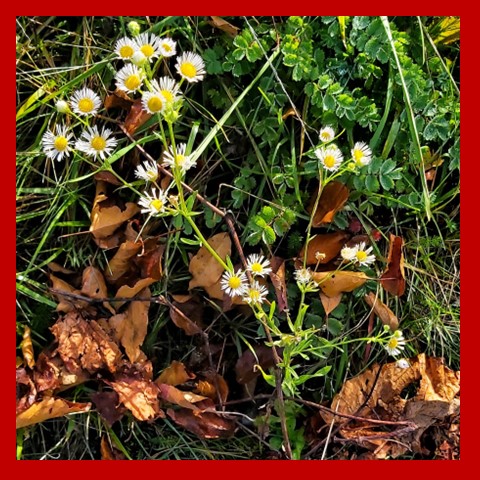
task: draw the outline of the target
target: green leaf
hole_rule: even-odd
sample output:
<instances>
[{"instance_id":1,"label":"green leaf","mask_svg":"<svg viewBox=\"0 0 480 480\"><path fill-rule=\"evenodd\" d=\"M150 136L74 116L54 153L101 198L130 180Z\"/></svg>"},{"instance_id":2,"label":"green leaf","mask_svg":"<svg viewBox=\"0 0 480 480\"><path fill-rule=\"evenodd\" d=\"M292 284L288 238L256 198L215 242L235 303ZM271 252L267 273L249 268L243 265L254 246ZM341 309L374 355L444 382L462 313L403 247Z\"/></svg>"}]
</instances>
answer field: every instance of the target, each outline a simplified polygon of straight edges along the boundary
<instances>
[{"instance_id":1,"label":"green leaf","mask_svg":"<svg viewBox=\"0 0 480 480\"><path fill-rule=\"evenodd\" d=\"M393 188L394 184L393 180L388 176L384 175L380 175L379 179L380 181L380 183L385 190L390 190Z\"/></svg>"},{"instance_id":2,"label":"green leaf","mask_svg":"<svg viewBox=\"0 0 480 480\"><path fill-rule=\"evenodd\" d=\"M276 240L276 236L275 232L272 227L268 226L265 226L265 227L262 234L262 238L267 245L272 245Z\"/></svg>"},{"instance_id":3,"label":"green leaf","mask_svg":"<svg viewBox=\"0 0 480 480\"><path fill-rule=\"evenodd\" d=\"M373 193L378 191L380 187L379 183L376 177L372 175L367 175L365 179L365 185L368 191Z\"/></svg>"}]
</instances>

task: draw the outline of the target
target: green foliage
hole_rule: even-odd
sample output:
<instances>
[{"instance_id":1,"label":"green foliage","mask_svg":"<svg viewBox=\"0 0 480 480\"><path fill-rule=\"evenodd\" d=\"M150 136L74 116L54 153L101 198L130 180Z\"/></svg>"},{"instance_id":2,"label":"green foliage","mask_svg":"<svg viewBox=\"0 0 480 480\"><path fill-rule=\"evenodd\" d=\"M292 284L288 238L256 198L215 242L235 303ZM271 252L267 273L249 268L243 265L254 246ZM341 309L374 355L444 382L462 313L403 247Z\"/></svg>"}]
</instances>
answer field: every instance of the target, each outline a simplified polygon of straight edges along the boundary
<instances>
[{"instance_id":1,"label":"green foliage","mask_svg":"<svg viewBox=\"0 0 480 480\"><path fill-rule=\"evenodd\" d=\"M277 236L283 237L288 231L295 220L295 215L293 211L287 208L282 210L268 205L263 207L260 212L251 218L247 227L249 234L246 241L251 245L255 245L262 241L268 245L272 245L277 240Z\"/></svg>"}]
</instances>

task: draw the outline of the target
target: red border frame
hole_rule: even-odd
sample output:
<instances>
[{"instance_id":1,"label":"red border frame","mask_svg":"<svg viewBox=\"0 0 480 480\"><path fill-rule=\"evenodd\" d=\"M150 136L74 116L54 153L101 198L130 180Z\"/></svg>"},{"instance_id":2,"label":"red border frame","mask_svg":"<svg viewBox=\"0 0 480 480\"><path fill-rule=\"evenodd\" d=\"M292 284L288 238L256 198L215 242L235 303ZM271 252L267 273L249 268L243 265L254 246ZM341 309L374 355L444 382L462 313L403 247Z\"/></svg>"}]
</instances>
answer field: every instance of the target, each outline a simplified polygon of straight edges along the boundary
<instances>
[{"instance_id":1,"label":"red border frame","mask_svg":"<svg viewBox=\"0 0 480 480\"><path fill-rule=\"evenodd\" d=\"M156 470L156 474L163 476L167 473L175 473L179 475L220 476L246 472L257 475L281 475L280 478L296 477L300 474L309 473L323 477L327 474L381 477L391 480L398 478L403 480L427 476L435 479L455 477L472 467L477 446L473 431L476 426L474 395L476 379L477 359L470 352L470 345L475 348L478 335L475 328L475 301L477 277L469 267L477 264L478 255L468 256L469 246L476 242L473 216L476 202L469 192L479 186L475 169L476 158L465 160L469 150L470 136L464 133L479 122L473 108L477 106L476 97L472 96L470 100L462 102L463 139L461 144L462 166L462 183L467 193L463 196L461 233L462 243L462 257L461 264L469 281L463 282L461 297L462 303L462 364L463 382L461 461L406 461L384 462L326 461L319 463L308 461L291 462L261 461L210 461L164 461L160 464L149 461L95 462L77 461L73 468L69 461L42 462L38 461L22 461L11 464L14 458L9 436L1 437L6 448L0 449L1 458L8 461L4 466L6 472L13 466L16 476L28 473L39 475L66 475L70 478L82 478L88 473L127 476L134 474L138 476ZM475 13L456 5L453 9L450 4L448 10L457 10L456 14L461 14L462 76L462 92L473 92L478 62L472 55L478 41L474 34ZM129 5L122 6L115 1L100 5L96 2L84 1L79 5L74 2L50 2L43 4L26 0L15 6L16 10L35 12L46 9L78 16L79 6L83 10L109 13L113 10L130 12L137 7ZM269 10L271 15L273 7L251 2L233 5L218 1L210 2L206 6L215 13L228 13L223 10ZM8 228L8 235L3 240L8 251L2 262L7 261L9 272L16 268L11 252L15 247L13 236ZM7 168L8 183L6 195L13 198L13 185L14 167L9 151L2 165ZM302 9L326 14L325 10L333 10L327 4L302 5ZM8 36L7 44L13 51L13 24L2 28L2 35ZM180 9L191 13L205 11L205 5L189 6L186 2ZM6 412L11 412L10 393L4 393L0 398ZM14 316L15 303L8 300L5 321L10 326L10 315ZM12 359L5 348L0 348L0 356L8 369ZM402 12L413 11L414 2L403 2L396 5ZM15 213L7 206L8 225L13 225ZM8 90L8 104L15 104L13 85ZM274 10L288 11L290 4L285 7L277 3ZM3 126L13 130L3 114ZM361 5L371 11L374 7L370 4ZM465 319L465 312L472 313L472 318ZM8 141L9 149L13 146L13 139ZM422 3L421 10L427 9L428 5ZM466 220L468 215L473 215L470 223ZM161 5L161 9L164 14L165 5ZM209 471L202 468L215 469Z\"/></svg>"}]
</instances>

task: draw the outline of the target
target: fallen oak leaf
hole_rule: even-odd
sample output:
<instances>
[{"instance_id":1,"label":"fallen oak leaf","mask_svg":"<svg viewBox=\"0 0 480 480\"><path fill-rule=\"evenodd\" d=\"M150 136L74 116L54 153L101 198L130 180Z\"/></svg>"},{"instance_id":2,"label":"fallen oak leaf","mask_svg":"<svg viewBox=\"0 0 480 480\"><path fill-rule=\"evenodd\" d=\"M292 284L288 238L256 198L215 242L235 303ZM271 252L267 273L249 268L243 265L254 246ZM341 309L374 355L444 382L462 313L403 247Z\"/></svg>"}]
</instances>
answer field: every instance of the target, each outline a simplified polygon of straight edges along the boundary
<instances>
[{"instance_id":1,"label":"fallen oak leaf","mask_svg":"<svg viewBox=\"0 0 480 480\"><path fill-rule=\"evenodd\" d=\"M383 303L373 292L371 292L363 297L366 302L373 310L378 317L379 317L383 324L389 326L392 331L397 330L399 325L399 321L397 317L388 306Z\"/></svg>"},{"instance_id":2,"label":"fallen oak leaf","mask_svg":"<svg viewBox=\"0 0 480 480\"><path fill-rule=\"evenodd\" d=\"M364 272L342 271L331 271L329 272L312 272L312 278L319 286L323 294L331 298L336 297L341 293L350 292L363 285L369 278Z\"/></svg>"},{"instance_id":3,"label":"fallen oak leaf","mask_svg":"<svg viewBox=\"0 0 480 480\"><path fill-rule=\"evenodd\" d=\"M402 250L403 242L403 238L392 234L390 234L390 242L387 262L388 262L387 268L380 278L380 282L385 290L395 296L401 297L405 290L404 261Z\"/></svg>"},{"instance_id":4,"label":"fallen oak leaf","mask_svg":"<svg viewBox=\"0 0 480 480\"><path fill-rule=\"evenodd\" d=\"M48 397L44 397L43 399L35 403L25 410L16 416L16 429L21 428L48 420L48 419L57 418L71 413L88 412L91 407L91 403L77 403L68 401L60 398Z\"/></svg>"}]
</instances>

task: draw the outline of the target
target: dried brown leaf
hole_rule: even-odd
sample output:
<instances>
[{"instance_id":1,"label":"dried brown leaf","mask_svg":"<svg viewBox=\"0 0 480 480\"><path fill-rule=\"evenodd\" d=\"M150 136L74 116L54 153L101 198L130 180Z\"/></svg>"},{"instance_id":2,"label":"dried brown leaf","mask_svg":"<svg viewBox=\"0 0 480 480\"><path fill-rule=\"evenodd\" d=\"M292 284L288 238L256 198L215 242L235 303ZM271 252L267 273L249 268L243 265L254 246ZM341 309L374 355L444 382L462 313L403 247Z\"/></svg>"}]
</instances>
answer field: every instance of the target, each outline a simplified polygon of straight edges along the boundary
<instances>
[{"instance_id":1,"label":"dried brown leaf","mask_svg":"<svg viewBox=\"0 0 480 480\"><path fill-rule=\"evenodd\" d=\"M325 264L337 257L344 246L349 237L348 232L340 231L324 234L318 234L312 238L308 245L306 256L306 264L308 265ZM303 247L297 256L302 262L305 254L305 247ZM323 254L319 260L317 253Z\"/></svg>"},{"instance_id":2,"label":"dried brown leaf","mask_svg":"<svg viewBox=\"0 0 480 480\"><path fill-rule=\"evenodd\" d=\"M373 309L375 313L380 319L384 325L388 325L392 331L397 330L399 325L399 320L389 307L382 302L372 291L364 297L368 305Z\"/></svg>"},{"instance_id":3,"label":"dried brown leaf","mask_svg":"<svg viewBox=\"0 0 480 480\"><path fill-rule=\"evenodd\" d=\"M82 281L82 287L81 294L87 296L91 298L108 298L108 293L104 277L100 270L92 266L88 266L83 272ZM113 308L109 303L105 301L103 305L110 313L115 314L115 310Z\"/></svg>"},{"instance_id":4,"label":"dried brown leaf","mask_svg":"<svg viewBox=\"0 0 480 480\"><path fill-rule=\"evenodd\" d=\"M185 365L181 362L174 360L168 367L164 369L160 375L155 381L156 384L165 384L174 386L183 384L184 383L195 378L196 378L195 374L187 372Z\"/></svg>"},{"instance_id":5,"label":"dried brown leaf","mask_svg":"<svg viewBox=\"0 0 480 480\"><path fill-rule=\"evenodd\" d=\"M102 392L95 392L91 397L97 411L106 422L111 426L123 416L126 410L124 406L120 404L119 395L114 391L106 391Z\"/></svg>"},{"instance_id":6,"label":"dried brown leaf","mask_svg":"<svg viewBox=\"0 0 480 480\"><path fill-rule=\"evenodd\" d=\"M173 421L187 430L195 434L201 438L205 439L228 438L234 435L235 428L235 422L212 412L197 412L187 409L182 409L176 410L168 409L167 414Z\"/></svg>"},{"instance_id":7,"label":"dried brown leaf","mask_svg":"<svg viewBox=\"0 0 480 480\"><path fill-rule=\"evenodd\" d=\"M37 394L37 390L35 385L31 377L23 367L18 367L16 370L16 413L18 414L27 409L35 402Z\"/></svg>"},{"instance_id":8,"label":"dried brown leaf","mask_svg":"<svg viewBox=\"0 0 480 480\"><path fill-rule=\"evenodd\" d=\"M119 207L115 205L107 207L100 207L92 209L90 231L96 239L105 239L110 236L125 222L130 219L140 211L140 210L137 204L131 202L127 202L123 210Z\"/></svg>"},{"instance_id":9,"label":"dried brown leaf","mask_svg":"<svg viewBox=\"0 0 480 480\"><path fill-rule=\"evenodd\" d=\"M173 295L174 300L170 309L170 316L175 325L183 330L189 336L202 333L203 323L203 304L196 296L186 295Z\"/></svg>"},{"instance_id":10,"label":"dried brown leaf","mask_svg":"<svg viewBox=\"0 0 480 480\"><path fill-rule=\"evenodd\" d=\"M229 392L229 388L227 383L223 377L219 374L212 371L208 371L203 374L205 380L199 380L195 391L199 394L209 398L216 402L219 400L224 404L227 400Z\"/></svg>"},{"instance_id":11,"label":"dried brown leaf","mask_svg":"<svg viewBox=\"0 0 480 480\"><path fill-rule=\"evenodd\" d=\"M190 281L189 286L189 290L198 287L209 287L215 284L220 278L224 271L223 267L216 260L209 252L206 248L202 246L194 257L190 261L189 270L193 277ZM212 247L221 259L225 261L226 257L231 255L231 240L228 233L219 233L207 240L208 244Z\"/></svg>"},{"instance_id":12,"label":"dried brown leaf","mask_svg":"<svg viewBox=\"0 0 480 480\"><path fill-rule=\"evenodd\" d=\"M249 349L245 350L236 362L235 369L237 382L244 385L262 373L256 368L256 365L260 365L264 371L265 371L274 366L275 364L272 348L265 345L257 345L253 347L255 354ZM277 348L277 352L281 359L282 355L282 349Z\"/></svg>"},{"instance_id":13,"label":"dried brown leaf","mask_svg":"<svg viewBox=\"0 0 480 480\"><path fill-rule=\"evenodd\" d=\"M159 392L159 397L165 402L181 406L182 407L198 411L199 407L194 404L207 400L207 397L199 395L189 392L183 391L171 385L163 384L157 384ZM208 403L209 407L213 407L213 403Z\"/></svg>"},{"instance_id":14,"label":"dried brown leaf","mask_svg":"<svg viewBox=\"0 0 480 480\"><path fill-rule=\"evenodd\" d=\"M210 20L207 22L214 27L219 29L227 34L232 38L236 37L237 36L240 29L237 27L231 24L225 20L221 17L217 16L210 16Z\"/></svg>"},{"instance_id":15,"label":"dried brown leaf","mask_svg":"<svg viewBox=\"0 0 480 480\"><path fill-rule=\"evenodd\" d=\"M279 257L275 256L271 258L271 265L272 271L270 274L270 278L274 287L277 300L277 303L279 312L283 312L288 309L287 290L285 279L285 260Z\"/></svg>"},{"instance_id":16,"label":"dried brown leaf","mask_svg":"<svg viewBox=\"0 0 480 480\"><path fill-rule=\"evenodd\" d=\"M142 103L142 98L139 98L134 101L126 118L124 123L124 127L131 136L146 122L150 119L152 115L145 110Z\"/></svg>"},{"instance_id":17,"label":"dried brown leaf","mask_svg":"<svg viewBox=\"0 0 480 480\"><path fill-rule=\"evenodd\" d=\"M45 397L40 401L33 404L26 410L16 416L16 429L42 422L49 419L56 418L72 413L83 412L89 411L91 407L91 403L74 403L63 399L51 397Z\"/></svg>"},{"instance_id":18,"label":"dried brown leaf","mask_svg":"<svg viewBox=\"0 0 480 480\"><path fill-rule=\"evenodd\" d=\"M121 402L127 409L131 411L134 417L142 421L151 420L158 417L164 418L164 412L160 409L158 396L159 392L157 385L148 380L140 379L123 374L118 377L114 382L107 382L117 393Z\"/></svg>"},{"instance_id":19,"label":"dried brown leaf","mask_svg":"<svg viewBox=\"0 0 480 480\"><path fill-rule=\"evenodd\" d=\"M100 449L101 456L101 460L125 460L125 457L123 453L111 446L106 435L102 435Z\"/></svg>"},{"instance_id":20,"label":"dried brown leaf","mask_svg":"<svg viewBox=\"0 0 480 480\"><path fill-rule=\"evenodd\" d=\"M153 278L159 281L163 274L162 261L163 253L165 249L165 244L158 244L158 238L151 238L145 241L144 248L145 252L140 256L136 257L135 261L138 265L140 269L140 278Z\"/></svg>"},{"instance_id":21,"label":"dried brown leaf","mask_svg":"<svg viewBox=\"0 0 480 480\"><path fill-rule=\"evenodd\" d=\"M342 271L331 271L329 272L316 272L312 273L312 278L318 283L322 293L331 298L336 297L341 293L346 292L350 292L363 285L369 278L364 272Z\"/></svg>"},{"instance_id":22,"label":"dried brown leaf","mask_svg":"<svg viewBox=\"0 0 480 480\"><path fill-rule=\"evenodd\" d=\"M340 303L343 295L340 293L332 297L327 296L323 292L319 292L319 296L322 304L324 308L326 315L329 315Z\"/></svg>"},{"instance_id":23,"label":"dried brown leaf","mask_svg":"<svg viewBox=\"0 0 480 480\"><path fill-rule=\"evenodd\" d=\"M118 280L122 278L125 274L131 270L132 260L142 248L142 243L128 240L121 244L119 248L114 255L105 268L104 273L106 281L111 284L116 284Z\"/></svg>"},{"instance_id":24,"label":"dried brown leaf","mask_svg":"<svg viewBox=\"0 0 480 480\"><path fill-rule=\"evenodd\" d=\"M405 290L404 261L402 250L403 242L403 238L392 234L390 234L390 240L388 257L387 261L388 265L386 270L381 277L380 281L384 289L391 294L399 297L402 296Z\"/></svg>"},{"instance_id":25,"label":"dried brown leaf","mask_svg":"<svg viewBox=\"0 0 480 480\"><path fill-rule=\"evenodd\" d=\"M80 294L81 292L73 287L65 281L57 277L50 273L49 277L52 283L52 288L56 292L54 294L57 299L59 303L56 308L56 312L62 312L67 313L71 312L75 310L82 310L88 307L89 305L86 301L80 300L75 299L68 295L63 295L59 292L64 292L67 294Z\"/></svg>"},{"instance_id":26,"label":"dried brown leaf","mask_svg":"<svg viewBox=\"0 0 480 480\"><path fill-rule=\"evenodd\" d=\"M115 333L114 336L116 341L121 343L124 348L128 358L133 363L137 361L141 353L140 348L146 336L148 323L148 311L151 304L147 301L131 301L125 313L114 315L109 320L109 324ZM138 298L147 299L151 298L150 290L147 288L139 292Z\"/></svg>"},{"instance_id":27,"label":"dried brown leaf","mask_svg":"<svg viewBox=\"0 0 480 480\"><path fill-rule=\"evenodd\" d=\"M132 105L133 101L125 92L117 88L112 94L107 95L104 101L104 105L106 110L114 108L119 108L123 110L129 111Z\"/></svg>"},{"instance_id":28,"label":"dried brown leaf","mask_svg":"<svg viewBox=\"0 0 480 480\"><path fill-rule=\"evenodd\" d=\"M344 205L348 199L349 195L349 190L345 185L337 181L330 181L322 190L316 211L313 215L313 227L318 227L332 222L336 214ZM311 199L307 209L308 213L312 213L318 194L318 188Z\"/></svg>"},{"instance_id":29,"label":"dried brown leaf","mask_svg":"<svg viewBox=\"0 0 480 480\"><path fill-rule=\"evenodd\" d=\"M21 345L21 348L24 360L26 364L29 368L33 368L35 365L35 361L32 341L31 338L31 331L29 327L25 325L24 330L23 337Z\"/></svg>"},{"instance_id":30,"label":"dried brown leaf","mask_svg":"<svg viewBox=\"0 0 480 480\"><path fill-rule=\"evenodd\" d=\"M116 293L115 298L133 298L145 288L158 281L154 278L141 278L132 286L124 285L119 288ZM121 300L112 302L117 310L125 303L125 300Z\"/></svg>"}]
</instances>

